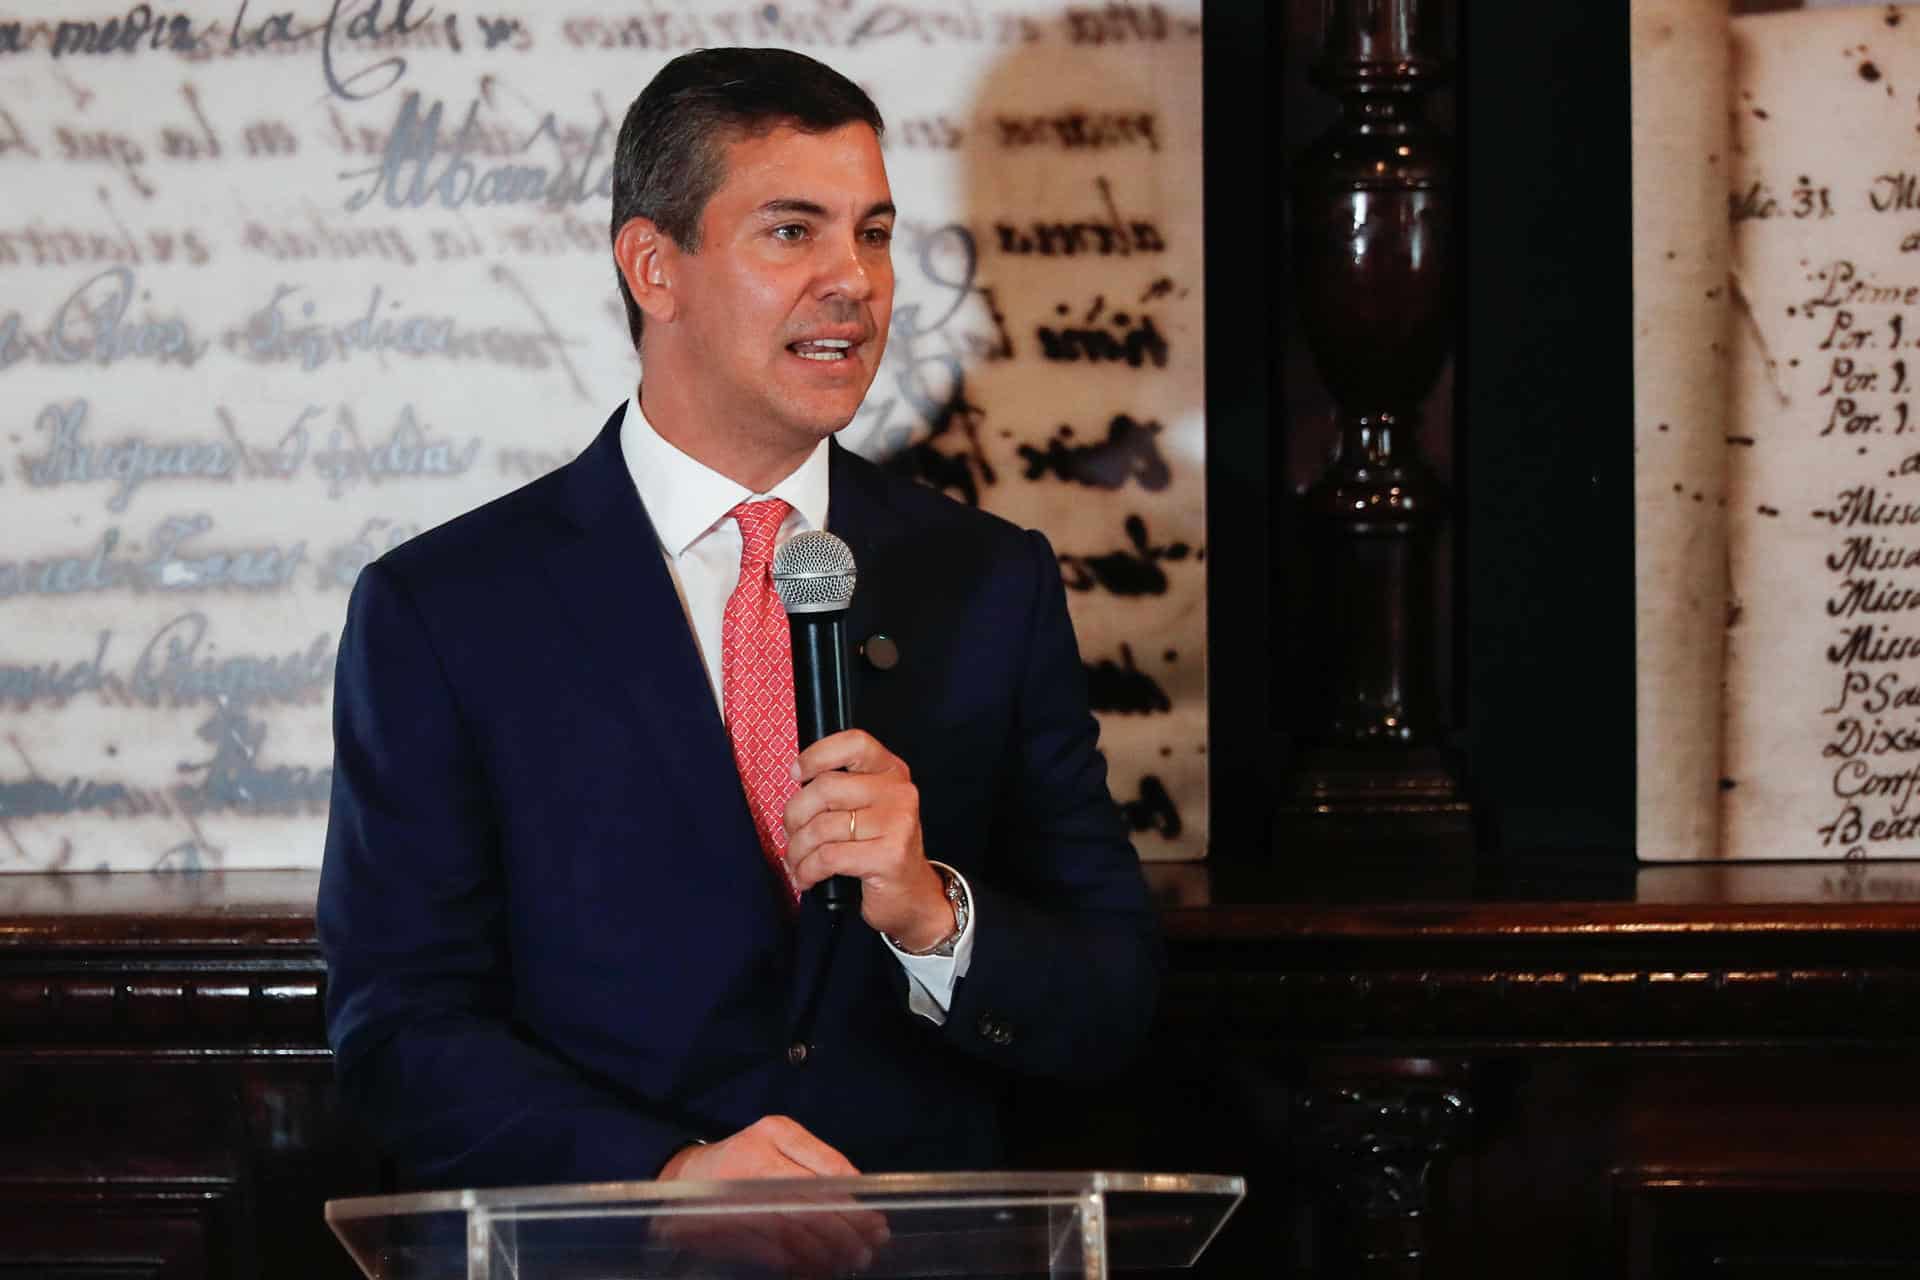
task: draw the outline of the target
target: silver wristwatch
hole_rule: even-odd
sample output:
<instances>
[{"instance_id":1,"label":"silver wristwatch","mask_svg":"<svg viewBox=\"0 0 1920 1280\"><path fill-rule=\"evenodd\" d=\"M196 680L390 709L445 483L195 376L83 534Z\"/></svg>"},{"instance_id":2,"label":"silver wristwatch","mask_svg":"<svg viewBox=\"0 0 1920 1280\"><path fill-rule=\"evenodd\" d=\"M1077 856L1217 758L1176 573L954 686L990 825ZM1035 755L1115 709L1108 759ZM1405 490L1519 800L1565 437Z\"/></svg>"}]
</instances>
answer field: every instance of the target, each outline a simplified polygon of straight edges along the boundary
<instances>
[{"instance_id":1,"label":"silver wristwatch","mask_svg":"<svg viewBox=\"0 0 1920 1280\"><path fill-rule=\"evenodd\" d=\"M949 957L954 955L959 941L966 928L970 913L970 904L964 883L958 874L943 864L930 863L943 880L946 899L952 908L955 922L952 932L926 949L916 951L908 948L891 934L885 935L888 942L903 954L920 957L934 956Z\"/></svg>"}]
</instances>

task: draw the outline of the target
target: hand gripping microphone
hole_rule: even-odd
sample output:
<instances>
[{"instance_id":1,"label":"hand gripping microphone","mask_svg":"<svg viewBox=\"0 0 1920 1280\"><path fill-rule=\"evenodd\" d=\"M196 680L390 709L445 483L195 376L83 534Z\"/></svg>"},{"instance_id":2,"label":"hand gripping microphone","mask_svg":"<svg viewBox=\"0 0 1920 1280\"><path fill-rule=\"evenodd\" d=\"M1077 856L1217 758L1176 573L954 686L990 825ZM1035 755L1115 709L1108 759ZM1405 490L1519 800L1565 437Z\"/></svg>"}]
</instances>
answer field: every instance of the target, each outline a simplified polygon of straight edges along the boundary
<instances>
[{"instance_id":1,"label":"hand gripping microphone","mask_svg":"<svg viewBox=\"0 0 1920 1280\"><path fill-rule=\"evenodd\" d=\"M799 748L803 751L819 739L850 727L852 714L844 618L857 581L853 553L839 537L820 529L797 533L775 552L771 568L772 581L787 613L790 626ZM834 876L821 883L823 901L831 912L859 906L861 884L856 877Z\"/></svg>"}]
</instances>

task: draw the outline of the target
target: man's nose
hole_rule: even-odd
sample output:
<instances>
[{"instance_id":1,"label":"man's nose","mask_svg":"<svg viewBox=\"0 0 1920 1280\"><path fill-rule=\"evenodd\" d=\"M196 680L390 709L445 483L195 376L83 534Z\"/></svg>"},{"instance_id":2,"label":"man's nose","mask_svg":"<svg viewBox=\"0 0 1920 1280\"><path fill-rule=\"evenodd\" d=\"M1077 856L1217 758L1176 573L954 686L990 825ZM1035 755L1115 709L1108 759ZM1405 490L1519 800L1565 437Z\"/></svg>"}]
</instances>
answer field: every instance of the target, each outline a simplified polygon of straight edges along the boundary
<instances>
[{"instance_id":1,"label":"man's nose","mask_svg":"<svg viewBox=\"0 0 1920 1280\"><path fill-rule=\"evenodd\" d=\"M823 272L822 297L842 296L854 301L867 301L873 294L873 265L857 240L850 240L842 243Z\"/></svg>"}]
</instances>

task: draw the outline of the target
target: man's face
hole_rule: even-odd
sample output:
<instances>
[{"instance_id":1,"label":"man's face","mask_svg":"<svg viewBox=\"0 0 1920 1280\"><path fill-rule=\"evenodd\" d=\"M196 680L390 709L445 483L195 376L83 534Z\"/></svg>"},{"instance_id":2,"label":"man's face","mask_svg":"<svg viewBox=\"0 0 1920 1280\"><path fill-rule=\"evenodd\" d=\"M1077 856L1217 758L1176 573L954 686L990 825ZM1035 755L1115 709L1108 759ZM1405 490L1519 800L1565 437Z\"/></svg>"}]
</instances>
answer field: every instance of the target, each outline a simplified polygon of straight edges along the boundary
<instances>
[{"instance_id":1,"label":"man's face","mask_svg":"<svg viewBox=\"0 0 1920 1280\"><path fill-rule=\"evenodd\" d=\"M767 433L763 442L779 448L804 448L850 422L878 369L888 331L894 283L890 252L894 210L877 136L866 124L856 123L815 135L784 126L731 143L725 151L725 178L703 211L699 251L677 256L674 293L680 313L675 327L688 344L703 403L716 429Z\"/></svg>"}]
</instances>

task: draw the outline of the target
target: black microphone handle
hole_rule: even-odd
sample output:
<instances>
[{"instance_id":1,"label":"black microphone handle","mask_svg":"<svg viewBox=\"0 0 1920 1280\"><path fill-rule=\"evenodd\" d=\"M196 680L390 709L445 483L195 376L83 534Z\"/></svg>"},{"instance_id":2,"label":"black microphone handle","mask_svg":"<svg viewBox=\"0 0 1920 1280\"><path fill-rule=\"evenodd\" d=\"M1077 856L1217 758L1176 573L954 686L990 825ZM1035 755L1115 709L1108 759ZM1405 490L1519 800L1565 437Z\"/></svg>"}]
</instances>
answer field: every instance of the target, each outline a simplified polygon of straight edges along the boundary
<instances>
[{"instance_id":1,"label":"black microphone handle","mask_svg":"<svg viewBox=\"0 0 1920 1280\"><path fill-rule=\"evenodd\" d=\"M851 727L852 713L848 658L844 630L845 610L789 614L797 716L798 748L803 751L822 738ZM859 907L861 882L854 876L832 876L820 885L824 905L832 912Z\"/></svg>"}]
</instances>

